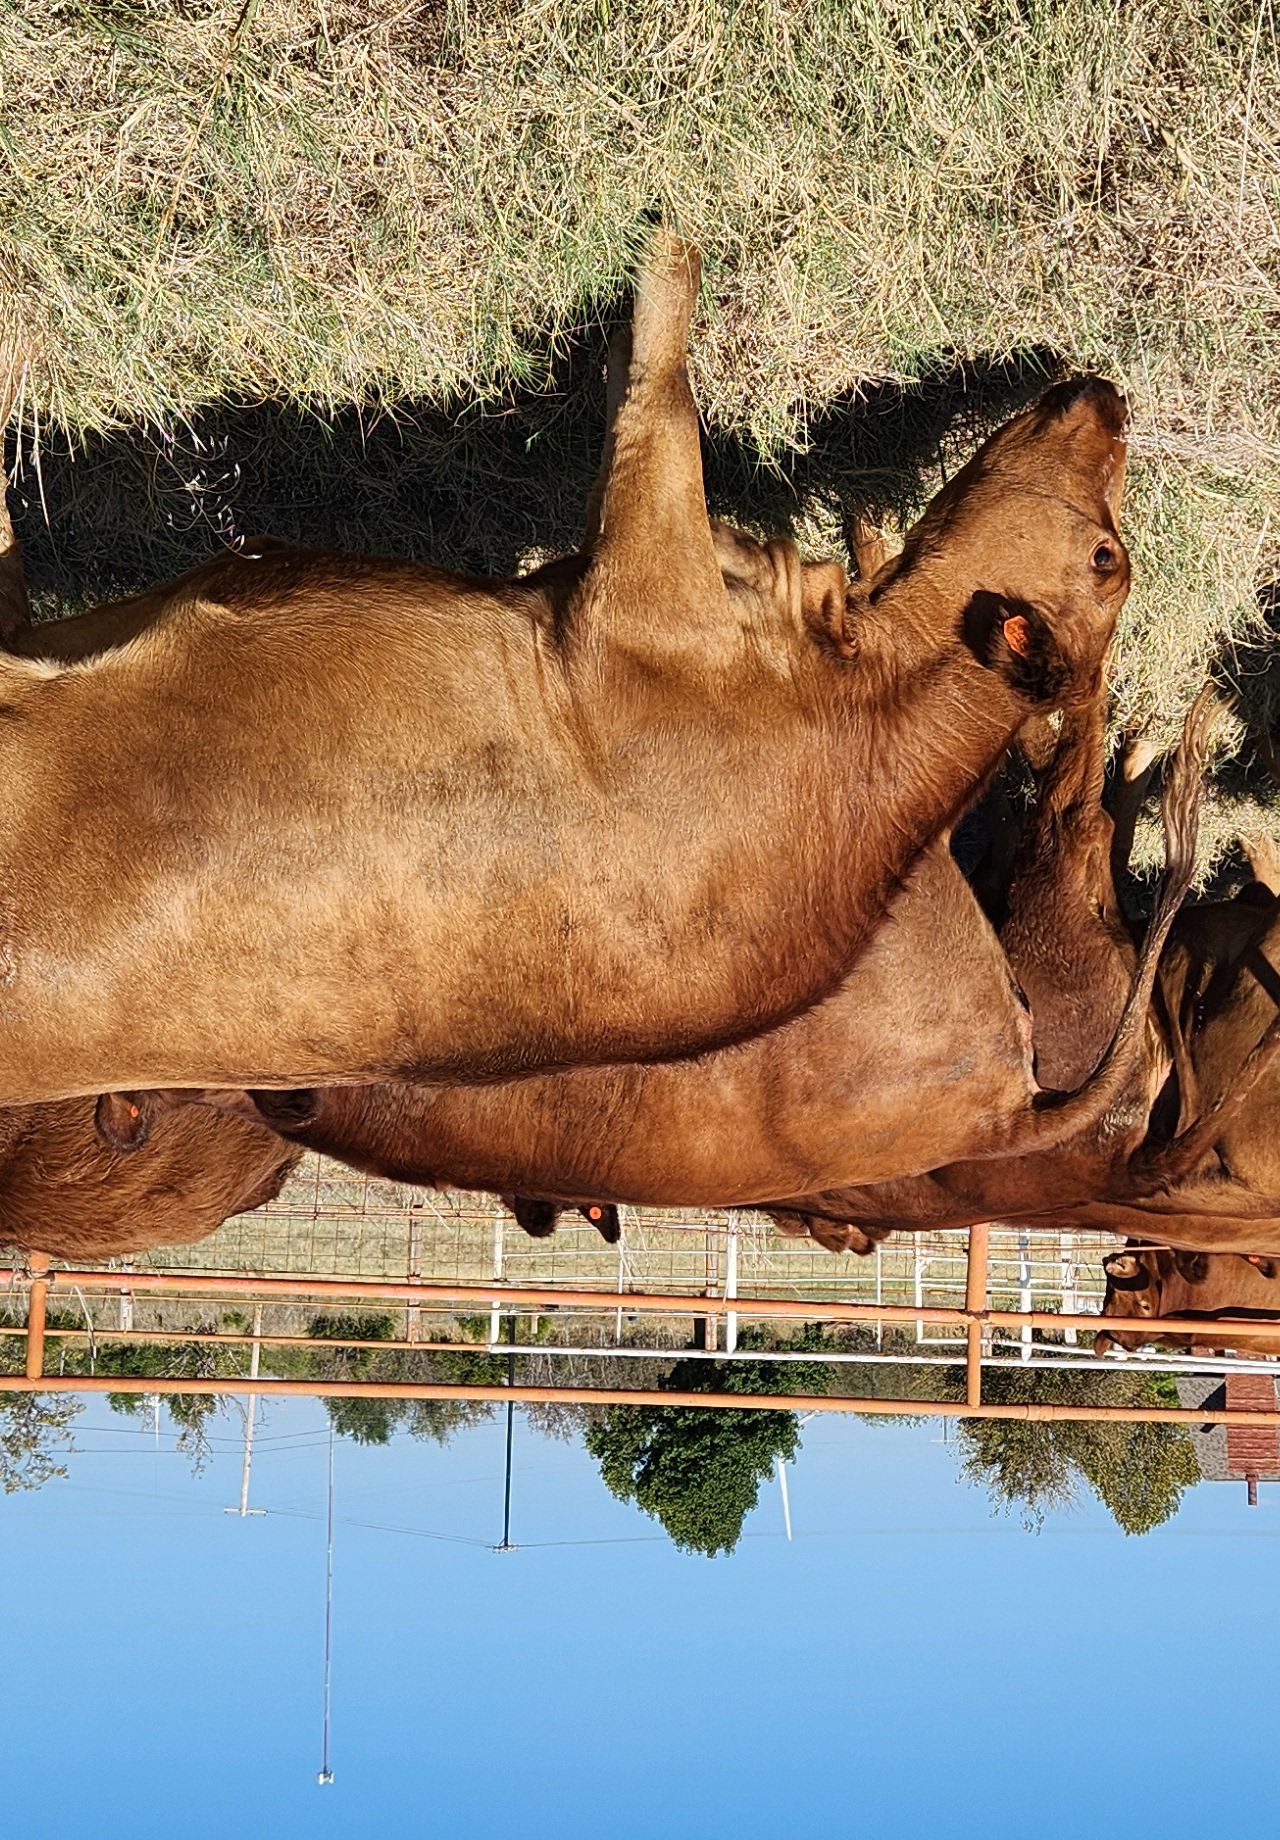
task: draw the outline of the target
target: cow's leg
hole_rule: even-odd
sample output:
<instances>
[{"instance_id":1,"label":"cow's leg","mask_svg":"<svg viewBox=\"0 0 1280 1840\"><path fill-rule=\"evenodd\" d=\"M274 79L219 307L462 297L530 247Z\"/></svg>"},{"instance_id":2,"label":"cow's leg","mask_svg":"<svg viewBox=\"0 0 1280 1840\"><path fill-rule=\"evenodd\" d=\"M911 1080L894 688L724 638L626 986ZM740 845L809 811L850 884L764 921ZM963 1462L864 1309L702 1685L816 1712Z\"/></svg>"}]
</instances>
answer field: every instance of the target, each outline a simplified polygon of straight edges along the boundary
<instances>
[{"instance_id":1,"label":"cow's leg","mask_svg":"<svg viewBox=\"0 0 1280 1840\"><path fill-rule=\"evenodd\" d=\"M1254 882L1275 896L1280 896L1280 845L1265 836L1242 839L1242 847L1249 863Z\"/></svg>"},{"instance_id":2,"label":"cow's leg","mask_svg":"<svg viewBox=\"0 0 1280 1840\"><path fill-rule=\"evenodd\" d=\"M1120 882L1127 872L1139 813L1151 787L1157 769L1158 752L1154 742L1144 734L1126 737L1121 749L1118 775L1113 785L1110 801L1112 836L1110 858L1113 881Z\"/></svg>"},{"instance_id":3,"label":"cow's leg","mask_svg":"<svg viewBox=\"0 0 1280 1840\"><path fill-rule=\"evenodd\" d=\"M26 587L21 545L15 536L6 501L7 493L0 491L0 645L5 645L30 625L30 606Z\"/></svg>"},{"instance_id":4,"label":"cow's leg","mask_svg":"<svg viewBox=\"0 0 1280 1840\"><path fill-rule=\"evenodd\" d=\"M727 610L727 599L707 516L697 414L688 377L686 346L701 273L698 252L664 228L655 229L638 270L630 332L616 340L610 354L609 423L600 474L590 500L584 549L589 559L570 617L586 629L623 642L632 654L685 650L692 638L715 632L716 614Z\"/></svg>"}]
</instances>

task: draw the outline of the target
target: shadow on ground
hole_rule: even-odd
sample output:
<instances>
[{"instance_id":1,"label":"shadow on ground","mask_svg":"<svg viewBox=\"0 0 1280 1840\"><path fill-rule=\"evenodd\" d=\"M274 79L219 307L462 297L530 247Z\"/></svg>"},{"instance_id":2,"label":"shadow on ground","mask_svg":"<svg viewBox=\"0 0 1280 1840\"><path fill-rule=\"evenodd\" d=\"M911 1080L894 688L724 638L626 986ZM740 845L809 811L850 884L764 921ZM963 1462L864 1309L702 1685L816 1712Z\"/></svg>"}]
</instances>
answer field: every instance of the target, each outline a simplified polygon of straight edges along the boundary
<instances>
[{"instance_id":1,"label":"shadow on ground","mask_svg":"<svg viewBox=\"0 0 1280 1840\"><path fill-rule=\"evenodd\" d=\"M44 435L38 466L22 453L12 509L26 547L28 577L41 614L74 612L92 601L137 590L179 573L238 535L268 532L313 545L417 557L483 573L510 574L534 551L556 554L574 548L603 433L605 332L613 313L595 308L570 336L530 347L531 366L546 386L515 391L504 401L379 404L322 415L296 403L214 404L180 428L128 427L73 444L63 432ZM910 516L940 484L944 454L960 453L1037 393L1058 369L1051 353L1027 352L997 363L942 364L912 387L878 385L827 406L809 421L806 449L770 459L735 434L713 429L704 441L709 502L717 514L764 533L786 532L815 510L844 527L854 511Z\"/></svg>"}]
</instances>

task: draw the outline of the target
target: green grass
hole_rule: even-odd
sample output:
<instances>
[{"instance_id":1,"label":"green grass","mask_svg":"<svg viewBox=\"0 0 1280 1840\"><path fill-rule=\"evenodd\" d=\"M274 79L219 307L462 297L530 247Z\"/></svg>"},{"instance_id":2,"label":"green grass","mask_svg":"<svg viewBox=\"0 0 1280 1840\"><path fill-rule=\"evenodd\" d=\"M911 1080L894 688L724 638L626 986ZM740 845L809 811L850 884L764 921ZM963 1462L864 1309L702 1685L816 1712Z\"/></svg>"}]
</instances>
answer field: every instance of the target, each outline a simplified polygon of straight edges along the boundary
<instances>
[{"instance_id":1,"label":"green grass","mask_svg":"<svg viewBox=\"0 0 1280 1840\"><path fill-rule=\"evenodd\" d=\"M504 568L572 541L599 431L601 326L618 300L646 215L659 207L702 243L709 257L695 353L713 500L728 514L836 547L853 509L909 516L976 437L1060 367L1100 368L1129 390L1136 424L1127 527L1138 566L1115 677L1117 722L1169 735L1207 668L1231 678L1233 647L1256 644L1280 490L1280 59L1270 7L1205 0L981 0L682 0L429 3L272 0L209 7L201 0L13 0L0 16L0 258L39 361L20 403L19 484L34 576L50 609L184 565L226 530L267 523L296 535ZM1229 841L1238 779L1273 829L1271 789L1249 768L1247 735L1211 836ZM1280 706L1255 672L1247 715L1269 727Z\"/></svg>"}]
</instances>

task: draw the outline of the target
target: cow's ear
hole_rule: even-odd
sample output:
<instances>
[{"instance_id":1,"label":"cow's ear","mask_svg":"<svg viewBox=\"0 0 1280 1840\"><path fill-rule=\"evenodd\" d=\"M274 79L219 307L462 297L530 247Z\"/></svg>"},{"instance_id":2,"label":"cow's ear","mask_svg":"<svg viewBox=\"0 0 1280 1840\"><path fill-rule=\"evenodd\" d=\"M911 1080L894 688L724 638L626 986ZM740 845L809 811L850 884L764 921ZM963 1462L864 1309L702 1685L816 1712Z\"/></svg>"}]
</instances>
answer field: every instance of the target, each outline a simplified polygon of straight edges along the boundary
<instances>
[{"instance_id":1,"label":"cow's ear","mask_svg":"<svg viewBox=\"0 0 1280 1840\"><path fill-rule=\"evenodd\" d=\"M280 1090L250 1089L246 1095L262 1122L282 1135L287 1135L291 1129L299 1129L314 1122L319 1113L320 1099L317 1090L304 1088Z\"/></svg>"},{"instance_id":2,"label":"cow's ear","mask_svg":"<svg viewBox=\"0 0 1280 1840\"><path fill-rule=\"evenodd\" d=\"M980 664L1002 678L1017 695L1033 706L1051 707L1061 700L1074 675L1045 619L1030 604L986 591L978 591L970 598L962 617L963 640Z\"/></svg>"},{"instance_id":3,"label":"cow's ear","mask_svg":"<svg viewBox=\"0 0 1280 1840\"><path fill-rule=\"evenodd\" d=\"M156 1098L144 1092L103 1094L98 1099L95 1111L95 1125L99 1138L112 1148L121 1151L132 1151L141 1148L147 1140L155 1115L165 1108Z\"/></svg>"},{"instance_id":4,"label":"cow's ear","mask_svg":"<svg viewBox=\"0 0 1280 1840\"><path fill-rule=\"evenodd\" d=\"M801 599L803 617L809 630L821 636L845 657L855 657L858 647L847 616L849 586L844 569L838 562L805 563L802 568Z\"/></svg>"}]
</instances>

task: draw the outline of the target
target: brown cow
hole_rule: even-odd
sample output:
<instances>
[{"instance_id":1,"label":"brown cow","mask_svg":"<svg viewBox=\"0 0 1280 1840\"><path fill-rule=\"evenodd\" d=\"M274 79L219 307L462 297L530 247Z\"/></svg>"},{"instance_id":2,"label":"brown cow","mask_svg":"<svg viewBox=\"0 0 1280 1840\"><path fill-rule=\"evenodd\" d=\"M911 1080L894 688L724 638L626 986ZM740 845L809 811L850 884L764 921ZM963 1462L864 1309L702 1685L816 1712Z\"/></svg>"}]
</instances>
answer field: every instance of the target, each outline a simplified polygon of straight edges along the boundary
<instances>
[{"instance_id":1,"label":"brown cow","mask_svg":"<svg viewBox=\"0 0 1280 1840\"><path fill-rule=\"evenodd\" d=\"M829 1221L851 1233L850 1244L871 1243L892 1230L970 1225L987 1219L1057 1221L1062 1211L1088 1204L1093 1218L1099 1202L1131 1204L1170 1187L1170 1209L1182 1209L1186 1175L1203 1160L1220 1134L1261 1100L1280 1072L1273 1064L1277 1039L1254 1013L1236 1029L1215 1083L1202 1091L1179 1128L1138 1147L1171 1064L1169 1053L1152 1027L1147 1062L1120 1105L1094 1133L1083 1132L1054 1152L954 1163L918 1177L868 1187L775 1199L776 1210ZM1108 829L1099 804L1100 770L1080 777L1068 762L1052 774L1028 832L1036 871L1015 877L1005 938L1018 977L1037 992L1036 1033L1050 1063L1067 1072L1097 1053L1109 1012L1113 1011L1131 949L1118 922L1111 876ZM1259 923L1257 911L1242 903L1243 926L1222 929L1233 952ZM1093 1005L1078 1006L1075 991L1096 993ZM1192 916L1188 937L1209 931ZM1102 734L1095 734L1099 762Z\"/></svg>"},{"instance_id":2,"label":"brown cow","mask_svg":"<svg viewBox=\"0 0 1280 1840\"><path fill-rule=\"evenodd\" d=\"M570 1202L742 1206L777 1195L780 1182L837 1170L890 1173L934 1166L941 1144L965 1145L967 1157L1002 1157L1031 1145L1048 1146L1083 1133L1091 1147L1102 1129L1142 1133L1149 1101L1146 1011L1160 945L1194 862L1193 792L1199 781L1202 726L1197 720L1170 784L1171 842L1175 863L1114 1050L1093 1080L1072 1098L1042 1093L1034 1081L1027 1013L999 945L942 840L919 860L888 920L836 994L783 1028L733 1048L680 1063L567 1071L482 1088L390 1086L200 1095L266 1120L291 1140L388 1178ZM1091 707L1069 729L1061 754L1075 762L1101 745L1098 718ZM126 1101L104 1099L99 1120L118 1139L133 1134ZM178 1089L167 1101L184 1105L193 1095Z\"/></svg>"},{"instance_id":3,"label":"brown cow","mask_svg":"<svg viewBox=\"0 0 1280 1840\"><path fill-rule=\"evenodd\" d=\"M1107 1285L1102 1314L1108 1318L1141 1319L1150 1326L1136 1331L1106 1330L1095 1334L1094 1351L1102 1354L1113 1348L1135 1350L1154 1341L1166 1348L1193 1351L1280 1354L1280 1339L1250 1336L1246 1330L1214 1333L1207 1325L1217 1317L1235 1315L1280 1322L1280 1288L1277 1262L1259 1255L1206 1254L1132 1245L1104 1260ZM1163 1335L1155 1327L1161 1317L1205 1318L1205 1334Z\"/></svg>"},{"instance_id":4,"label":"brown cow","mask_svg":"<svg viewBox=\"0 0 1280 1840\"><path fill-rule=\"evenodd\" d=\"M1037 1214L1036 1224L1063 1229L1103 1230L1162 1241L1190 1252L1280 1255L1280 1153L1275 1122L1280 1101L1280 1067L1268 1066L1235 1104L1225 1100L1239 1084L1239 1068L1273 1027L1280 998L1280 920L1274 900L1262 906L1256 886L1230 909L1190 910L1162 969L1162 987L1175 1038L1178 1081L1171 1098L1178 1123L1200 1108L1219 1119L1195 1165L1180 1178L1144 1195L1117 1198L1102 1194L1077 1197L1073 1205Z\"/></svg>"},{"instance_id":5,"label":"brown cow","mask_svg":"<svg viewBox=\"0 0 1280 1840\"><path fill-rule=\"evenodd\" d=\"M0 1103L163 1086L295 1087L336 1081L485 1079L544 1067L666 1057L741 1040L800 1013L837 984L876 927L905 870L971 797L1029 711L1091 694L1128 583L1128 563L1114 526L1123 476L1123 399L1095 378L1060 385L997 434L958 473L870 584L850 589L836 563L801 565L791 544L712 539L685 351L699 268L695 256L666 235L641 271L628 366L614 368L612 425L584 553L513 582L469 579L413 564L268 548L229 553L120 611L139 636L76 664L0 658L0 776L7 804L0 858Z\"/></svg>"},{"instance_id":6,"label":"brown cow","mask_svg":"<svg viewBox=\"0 0 1280 1840\"><path fill-rule=\"evenodd\" d=\"M0 1109L0 1242L75 1262L124 1255L166 1244L186 1244L210 1234L227 1217L259 1206L276 1196L302 1153L258 1125L193 1106L162 1119L144 1147L127 1155L105 1145L94 1130L94 1101L83 1098L61 1103Z\"/></svg>"}]
</instances>

